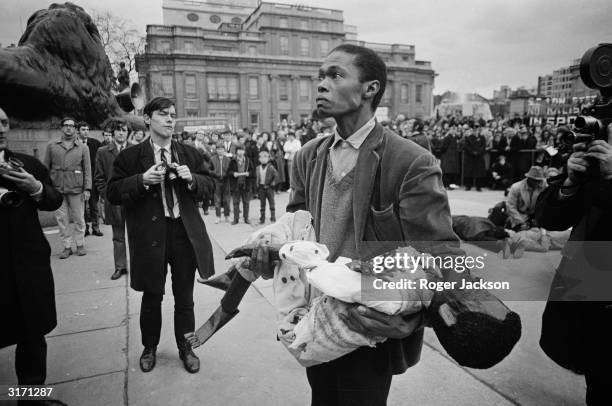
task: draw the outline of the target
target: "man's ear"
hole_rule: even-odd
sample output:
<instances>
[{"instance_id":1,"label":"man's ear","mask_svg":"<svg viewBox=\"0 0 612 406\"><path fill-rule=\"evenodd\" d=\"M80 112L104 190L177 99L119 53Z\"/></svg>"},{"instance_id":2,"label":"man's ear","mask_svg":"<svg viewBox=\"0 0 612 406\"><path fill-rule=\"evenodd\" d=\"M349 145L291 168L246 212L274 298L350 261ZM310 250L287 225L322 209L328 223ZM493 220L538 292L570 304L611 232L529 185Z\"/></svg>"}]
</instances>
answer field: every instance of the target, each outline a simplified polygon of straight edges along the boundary
<instances>
[{"instance_id":1,"label":"man's ear","mask_svg":"<svg viewBox=\"0 0 612 406\"><path fill-rule=\"evenodd\" d=\"M151 119L149 115L145 114L143 115L143 119L146 125L149 126L151 122Z\"/></svg>"},{"instance_id":2,"label":"man's ear","mask_svg":"<svg viewBox=\"0 0 612 406\"><path fill-rule=\"evenodd\" d=\"M380 82L377 80L372 80L374 81L369 81L364 83L364 98L367 99L373 99L380 90Z\"/></svg>"}]
</instances>

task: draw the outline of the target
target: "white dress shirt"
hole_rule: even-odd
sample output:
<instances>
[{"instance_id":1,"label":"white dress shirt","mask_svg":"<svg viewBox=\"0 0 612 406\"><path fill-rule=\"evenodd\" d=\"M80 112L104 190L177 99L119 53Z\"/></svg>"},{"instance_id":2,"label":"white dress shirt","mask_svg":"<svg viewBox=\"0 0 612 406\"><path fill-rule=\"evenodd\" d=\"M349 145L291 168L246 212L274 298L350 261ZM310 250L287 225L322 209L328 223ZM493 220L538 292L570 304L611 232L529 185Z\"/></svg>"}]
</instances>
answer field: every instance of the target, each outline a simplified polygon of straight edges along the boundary
<instances>
[{"instance_id":1,"label":"white dress shirt","mask_svg":"<svg viewBox=\"0 0 612 406\"><path fill-rule=\"evenodd\" d=\"M168 163L172 162L174 157L172 156L171 149L171 143L162 148L151 141L154 151L154 155L155 163L158 165L162 163L161 154L161 150L164 149L165 151L165 156ZM172 209L175 219L180 217L179 203L174 188L172 188L174 206ZM162 200L164 209L164 213L166 217L171 217L167 205L165 193L165 188L161 186Z\"/></svg>"},{"instance_id":2,"label":"white dress shirt","mask_svg":"<svg viewBox=\"0 0 612 406\"><path fill-rule=\"evenodd\" d=\"M353 169L357 162L360 147L376 125L375 117L373 117L345 140L339 135L336 127L333 144L330 148L330 158L332 165L334 175L337 179L341 179Z\"/></svg>"}]
</instances>

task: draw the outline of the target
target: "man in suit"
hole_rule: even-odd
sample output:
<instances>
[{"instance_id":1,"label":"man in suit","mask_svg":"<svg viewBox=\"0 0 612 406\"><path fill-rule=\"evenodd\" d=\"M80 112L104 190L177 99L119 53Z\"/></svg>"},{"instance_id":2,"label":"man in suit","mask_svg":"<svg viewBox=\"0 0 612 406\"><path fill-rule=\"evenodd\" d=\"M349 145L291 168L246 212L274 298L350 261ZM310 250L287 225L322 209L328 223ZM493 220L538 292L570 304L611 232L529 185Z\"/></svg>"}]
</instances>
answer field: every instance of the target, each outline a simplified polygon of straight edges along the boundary
<instances>
[{"instance_id":1,"label":"man in suit","mask_svg":"<svg viewBox=\"0 0 612 406\"><path fill-rule=\"evenodd\" d=\"M107 125L107 129L113 133L113 142L99 149L95 161L95 171L94 182L95 188L103 199L106 200L107 183L111 179L113 164L115 159L120 152L127 147L127 141L128 127L126 123L117 120L113 120ZM115 205L108 203L104 207L106 223L112 225L113 237L114 271L111 277L113 281L127 273L127 262L125 238L125 217L122 205Z\"/></svg>"},{"instance_id":2,"label":"man in suit","mask_svg":"<svg viewBox=\"0 0 612 406\"><path fill-rule=\"evenodd\" d=\"M215 224L219 223L221 219L221 210L222 208L226 223L229 221L230 209L230 183L228 175L229 166L231 158L227 156L223 142L219 142L216 146L216 154L213 155L211 159L212 165L214 169L214 200L216 216Z\"/></svg>"},{"instance_id":3,"label":"man in suit","mask_svg":"<svg viewBox=\"0 0 612 406\"><path fill-rule=\"evenodd\" d=\"M252 164L249 159L245 156L245 150L243 145L237 145L236 150L236 156L229 162L228 175L232 196L234 216L234 220L231 225L238 225L240 210L240 201L242 201L243 211L243 216L245 224L250 224L249 217L250 194L248 188L248 181L254 176L254 169Z\"/></svg>"},{"instance_id":4,"label":"man in suit","mask_svg":"<svg viewBox=\"0 0 612 406\"><path fill-rule=\"evenodd\" d=\"M85 236L90 235L89 227L89 223L91 223L91 234L97 236L103 236L103 234L99 228L99 219L98 208L99 194L95 187L93 187L88 202L84 205L85 209L84 217L86 225ZM77 123L78 137L81 143L88 147L90 156L90 163L92 178L95 174L95 161L97 152L101 145L100 141L89 137L89 127L87 123L83 122Z\"/></svg>"},{"instance_id":5,"label":"man in suit","mask_svg":"<svg viewBox=\"0 0 612 406\"><path fill-rule=\"evenodd\" d=\"M214 274L214 266L211 243L196 203L212 193L212 181L199 153L195 148L172 141L172 136L176 122L176 111L174 102L164 97L153 98L144 108L143 118L150 131L150 140L123 150L114 161L112 177L108 183L106 194L110 204L124 205L130 253L130 279L132 288L143 292L140 317L141 338L144 349L140 359L140 367L145 372L151 371L155 365L157 346L160 340L162 317L161 309L168 264L172 273L172 290L174 297L174 331L180 357L187 371L194 373L199 371L199 360L184 337L185 333L195 331L193 292L196 267L204 280Z\"/></svg>"},{"instance_id":6,"label":"man in suit","mask_svg":"<svg viewBox=\"0 0 612 406\"><path fill-rule=\"evenodd\" d=\"M0 268L0 314L3 324L0 340L0 348L16 344L15 364L18 385L44 385L46 378L46 368L47 346L44 336L57 326L54 285L52 271L50 265L50 247L39 223L38 210L53 211L59 208L62 203L62 196L52 185L47 168L35 158L27 155L13 152L8 149L7 133L9 129L9 120L4 111L0 108L0 163L4 165L14 159L20 160L24 167L17 169L0 168L0 189L16 198L16 202L12 205L8 200L9 195L5 195L0 201L0 255L2 261Z\"/></svg>"},{"instance_id":7,"label":"man in suit","mask_svg":"<svg viewBox=\"0 0 612 406\"><path fill-rule=\"evenodd\" d=\"M225 153L228 158L232 158L235 155L236 151L237 144L232 141L232 134L230 128L226 125L222 135L223 139L223 146Z\"/></svg>"},{"instance_id":8,"label":"man in suit","mask_svg":"<svg viewBox=\"0 0 612 406\"><path fill-rule=\"evenodd\" d=\"M447 195L441 180L442 173L438 161L428 150L384 128L375 120L374 113L383 95L386 84L386 66L380 57L371 49L343 43L329 54L320 68L316 102L320 115L333 117L337 124L335 135L310 141L297 152L293 163L292 192L287 211L307 210L312 214L317 240L329 248L331 262L340 256L356 259L372 257L397 246L397 241L402 241L422 252L460 254L458 237L453 232ZM307 375L312 391L312 404L385 405L393 375L402 373L419 361L422 344L422 315L389 316L362 306L353 306L347 315L340 315L350 328L365 335L388 337L385 342L374 347L362 347L336 360L307 368ZM257 249L265 252L265 246Z\"/></svg>"}]
</instances>

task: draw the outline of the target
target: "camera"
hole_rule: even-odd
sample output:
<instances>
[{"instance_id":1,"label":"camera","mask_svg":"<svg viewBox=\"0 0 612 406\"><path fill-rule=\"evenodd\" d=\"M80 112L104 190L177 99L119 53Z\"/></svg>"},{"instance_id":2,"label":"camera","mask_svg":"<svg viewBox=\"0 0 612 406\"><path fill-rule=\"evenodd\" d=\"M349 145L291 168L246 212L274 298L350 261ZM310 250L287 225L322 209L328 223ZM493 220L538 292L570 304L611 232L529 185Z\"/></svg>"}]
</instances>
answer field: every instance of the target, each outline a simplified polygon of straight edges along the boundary
<instances>
[{"instance_id":1,"label":"camera","mask_svg":"<svg viewBox=\"0 0 612 406\"><path fill-rule=\"evenodd\" d=\"M580 63L580 76L585 85L590 88L599 90L600 96L594 103L582 109L582 115L576 118L574 122L573 131L565 133L561 141L563 144L570 145L577 143L589 143L596 140L603 140L607 142L608 138L607 127L612 121L612 44L601 44L587 50L583 56Z\"/></svg>"},{"instance_id":2,"label":"camera","mask_svg":"<svg viewBox=\"0 0 612 406\"><path fill-rule=\"evenodd\" d=\"M14 208L18 207L22 205L24 201L22 194L16 191L12 191L2 187L0 187L0 207L10 207Z\"/></svg>"},{"instance_id":3,"label":"camera","mask_svg":"<svg viewBox=\"0 0 612 406\"><path fill-rule=\"evenodd\" d=\"M14 171L18 171L25 165L18 159L13 157L9 157L7 161L3 162L0 162L0 175L8 174L9 172Z\"/></svg>"},{"instance_id":4,"label":"camera","mask_svg":"<svg viewBox=\"0 0 612 406\"><path fill-rule=\"evenodd\" d=\"M173 163L168 163L162 162L162 163L158 165L156 169L159 171L163 171L165 172L165 176L164 180L168 182L172 182L178 178L178 173L177 169L179 165L177 163L171 162Z\"/></svg>"}]
</instances>

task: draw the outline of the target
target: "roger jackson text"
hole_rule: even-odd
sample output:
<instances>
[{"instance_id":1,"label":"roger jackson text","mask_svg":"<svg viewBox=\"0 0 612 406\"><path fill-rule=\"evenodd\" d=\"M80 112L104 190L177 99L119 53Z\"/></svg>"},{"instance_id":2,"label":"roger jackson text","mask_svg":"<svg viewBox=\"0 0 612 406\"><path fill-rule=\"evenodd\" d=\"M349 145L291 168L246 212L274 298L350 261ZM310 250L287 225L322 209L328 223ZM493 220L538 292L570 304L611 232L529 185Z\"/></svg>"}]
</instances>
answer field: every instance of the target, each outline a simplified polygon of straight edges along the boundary
<instances>
[{"instance_id":1,"label":"roger jackson text","mask_svg":"<svg viewBox=\"0 0 612 406\"><path fill-rule=\"evenodd\" d=\"M472 290L510 290L510 283L506 281L496 281L472 280L450 281L430 281L424 278L420 279L408 279L404 278L396 281L387 281L378 278L373 281L374 290L395 290L406 289L410 290L417 289L426 289L438 291L459 289Z\"/></svg>"}]
</instances>

